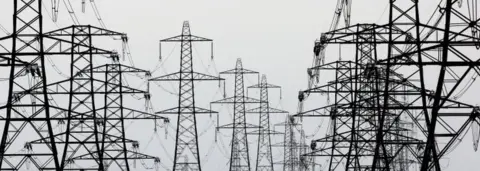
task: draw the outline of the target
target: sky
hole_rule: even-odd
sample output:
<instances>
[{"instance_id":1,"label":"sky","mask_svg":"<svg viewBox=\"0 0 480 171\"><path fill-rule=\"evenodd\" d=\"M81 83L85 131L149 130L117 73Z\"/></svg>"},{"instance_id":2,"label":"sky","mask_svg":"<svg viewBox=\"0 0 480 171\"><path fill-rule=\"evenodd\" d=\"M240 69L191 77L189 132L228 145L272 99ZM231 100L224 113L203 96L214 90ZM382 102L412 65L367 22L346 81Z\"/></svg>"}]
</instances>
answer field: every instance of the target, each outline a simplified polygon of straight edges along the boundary
<instances>
[{"instance_id":1,"label":"sky","mask_svg":"<svg viewBox=\"0 0 480 171\"><path fill-rule=\"evenodd\" d=\"M282 86L281 97L279 92L271 92L271 105L293 113L297 112L298 102L297 97L298 91L307 88L307 68L312 65L314 41L319 38L322 32L328 31L336 3L336 0L300 0L296 1L282 0L241 0L224 1L220 0L185 0L181 1L163 0L95 0L102 19L108 29L128 34L130 50L136 67L151 70L154 77L178 71L180 45L170 44L162 45L162 61L159 60L159 40L180 34L183 21L189 21L193 35L214 39L214 59L210 59L210 44L196 44L194 51L195 69L201 72L217 75L221 71L234 68L236 59L241 57L244 68L254 70L266 75L269 83ZM230 135L227 131L219 133L217 142L215 142L215 116L202 116L199 120L199 132L201 132L200 151L204 170L227 170L228 164ZM131 124L127 130L127 136L140 141L142 151L161 158L163 166L171 169L174 143L172 127L153 132L151 123L140 121ZM359 0L353 2L351 23L373 23L386 21L387 1L369 0ZM154 111L174 107L177 101L173 92L177 91L177 83L150 83ZM201 83L197 87L197 105L209 109L209 102L222 98L223 87L218 87L217 83ZM72 0L71 4L76 13L79 23L99 26L98 18L94 14L91 6L87 3L85 15L81 11L81 3L77 0ZM469 154L467 158L457 159L450 157L447 170L463 169L468 170L475 167L464 164L479 158L478 154ZM7 30L11 30L11 5L3 1L0 10L0 22ZM73 24L65 4L61 4L58 26L63 27ZM215 110L220 111L220 121L225 124L231 121L231 106L212 106ZM315 131L318 123L308 122L304 127L309 138L320 138L325 130ZM227 77L225 90L227 96L233 95L233 77ZM69 62L56 57L54 63L65 70ZM45 15L46 30L56 29L55 24ZM247 76L244 84L251 85L256 83L257 76ZM274 149L274 161L282 161L280 149ZM272 122L277 123L283 122L285 115L272 116ZM249 138L251 152L255 152L255 137ZM145 83L132 81L132 86L145 88ZM247 121L258 123L257 115L248 116ZM469 142L458 151L472 151ZM304 108L311 108L322 105L314 101ZM100 41L101 45L110 48L120 48L106 43ZM326 59L333 61L339 57L334 53ZM132 102L133 107L142 108L142 103ZM461 156L460 152L455 152L450 156ZM423 8L428 9L435 7L427 4ZM281 138L275 137L275 143L280 143ZM324 103L325 99L317 98L318 102ZM56 80L61 79L61 76L54 76ZM254 96L259 94L255 92L249 91ZM45 2L49 12L49 2ZM175 126L174 118L170 126ZM255 155L251 153L252 162ZM2 87L7 85L2 83Z\"/></svg>"}]
</instances>

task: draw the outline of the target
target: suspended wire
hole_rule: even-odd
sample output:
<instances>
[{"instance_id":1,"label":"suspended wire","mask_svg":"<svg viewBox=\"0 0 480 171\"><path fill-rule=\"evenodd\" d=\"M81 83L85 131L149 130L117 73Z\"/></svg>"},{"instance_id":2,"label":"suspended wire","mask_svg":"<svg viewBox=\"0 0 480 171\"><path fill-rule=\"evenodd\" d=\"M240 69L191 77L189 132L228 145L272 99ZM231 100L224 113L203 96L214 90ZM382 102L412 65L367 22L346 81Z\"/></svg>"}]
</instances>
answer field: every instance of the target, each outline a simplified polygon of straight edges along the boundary
<instances>
[{"instance_id":1,"label":"suspended wire","mask_svg":"<svg viewBox=\"0 0 480 171\"><path fill-rule=\"evenodd\" d=\"M151 71L152 75L161 68L164 73L164 74L168 74L165 69L165 67L163 67L165 63L172 54L175 49L177 45L176 43L173 49L172 49L168 55L165 60L158 61L157 65ZM168 90L159 83L157 81L153 81L154 83L155 84L170 94L178 96L178 93L173 93L176 92L175 88L172 82L168 81L170 85L173 90L173 91Z\"/></svg>"},{"instance_id":2,"label":"suspended wire","mask_svg":"<svg viewBox=\"0 0 480 171\"><path fill-rule=\"evenodd\" d=\"M71 18L75 25L80 25L80 23L76 14L71 4L70 0L63 0L65 7L66 7L69 14ZM55 17L54 19L56 20L54 20L56 23L58 16L58 9L56 9L55 13Z\"/></svg>"},{"instance_id":3,"label":"suspended wire","mask_svg":"<svg viewBox=\"0 0 480 171\"><path fill-rule=\"evenodd\" d=\"M50 56L46 56L47 58L47 60L52 67L55 71L57 73L61 76L65 78L69 78L70 77L62 72L61 71L55 64L52 60Z\"/></svg>"},{"instance_id":4,"label":"suspended wire","mask_svg":"<svg viewBox=\"0 0 480 171\"><path fill-rule=\"evenodd\" d=\"M214 142L210 143L210 146L207 152L204 156L201 161L201 163L205 163L209 161L207 160L209 160L211 156L210 156L214 149L215 149L216 145L217 144L213 141Z\"/></svg>"},{"instance_id":5,"label":"suspended wire","mask_svg":"<svg viewBox=\"0 0 480 171\"><path fill-rule=\"evenodd\" d=\"M159 87L164 91L172 95L179 96L179 94L169 90L162 86L162 85L155 81L152 82Z\"/></svg>"},{"instance_id":6,"label":"suspended wire","mask_svg":"<svg viewBox=\"0 0 480 171\"><path fill-rule=\"evenodd\" d=\"M56 65L53 61L50 56L47 55L47 59L49 63L55 71L56 72L61 76L66 78L70 78L69 77L68 75L63 73ZM53 23L58 30L60 28L56 22L56 19L52 17L53 16L49 14L51 13L46 12L51 21L53 21ZM46 11L48 11L48 9L47 9L44 1L42 1L42 5L45 10ZM58 7L56 9L54 4L52 4L53 8L52 10L57 10L56 12L58 12ZM72 17L72 20L75 24L75 20L74 22ZM54 13L54 11L51 12ZM53 1L52 3L54 3ZM59 3L59 0L58 1Z\"/></svg>"},{"instance_id":7,"label":"suspended wire","mask_svg":"<svg viewBox=\"0 0 480 171\"><path fill-rule=\"evenodd\" d=\"M134 93L129 93L131 97L135 98L136 100L140 100L146 98L144 97L137 97L139 96ZM128 80L126 77L123 79L122 80L127 87L131 87L128 82ZM145 80L141 85L136 88L137 89L141 89L139 88L146 84Z\"/></svg>"},{"instance_id":8,"label":"suspended wire","mask_svg":"<svg viewBox=\"0 0 480 171\"><path fill-rule=\"evenodd\" d=\"M219 150L225 158L229 159L230 157L230 153L229 155L228 149L225 144L223 140L223 137L220 137L219 139L221 144L220 144L222 148L219 149L221 150ZM220 131L219 133L221 134ZM218 146L218 141L217 144Z\"/></svg>"},{"instance_id":9,"label":"suspended wire","mask_svg":"<svg viewBox=\"0 0 480 171\"><path fill-rule=\"evenodd\" d=\"M7 31L9 30L5 29L5 28L1 23L0 26L0 30L6 34L6 35L10 35L10 32Z\"/></svg>"},{"instance_id":10,"label":"suspended wire","mask_svg":"<svg viewBox=\"0 0 480 171\"><path fill-rule=\"evenodd\" d=\"M97 20L101 26L101 27L105 29L107 28L101 16L98 8L94 0L90 0L90 3L95 15L97 19Z\"/></svg>"}]
</instances>

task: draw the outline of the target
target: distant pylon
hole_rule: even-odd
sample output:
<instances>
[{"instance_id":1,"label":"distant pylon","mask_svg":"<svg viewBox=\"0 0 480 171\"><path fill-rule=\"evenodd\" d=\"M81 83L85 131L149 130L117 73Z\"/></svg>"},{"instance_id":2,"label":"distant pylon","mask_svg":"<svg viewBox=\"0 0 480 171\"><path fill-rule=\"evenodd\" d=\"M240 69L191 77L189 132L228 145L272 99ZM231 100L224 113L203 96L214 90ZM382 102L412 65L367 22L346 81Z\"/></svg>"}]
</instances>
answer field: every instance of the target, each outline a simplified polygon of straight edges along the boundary
<instances>
[{"instance_id":1,"label":"distant pylon","mask_svg":"<svg viewBox=\"0 0 480 171\"><path fill-rule=\"evenodd\" d=\"M280 86L273 85L267 83L267 79L265 75L262 75L261 83L251 86L247 88L253 88L260 89L260 107L252 109L246 111L246 113L259 113L259 124L260 128L252 134L258 134L258 143L256 163L256 171L273 171L274 169L273 165L273 161L271 145L271 134L277 134L276 132L270 129L270 114L277 113L287 113L289 112L282 110L269 107L268 88L276 88L280 89Z\"/></svg>"},{"instance_id":2,"label":"distant pylon","mask_svg":"<svg viewBox=\"0 0 480 171\"><path fill-rule=\"evenodd\" d=\"M175 154L174 158L173 171L185 171L190 170L201 171L200 156L198 146L198 140L196 116L198 114L207 114L214 113L213 111L201 108L195 106L194 89L194 81L200 81L215 80L220 81L225 79L196 72L193 71L192 50L192 43L197 41L204 42L211 41L213 40L191 35L190 28L188 21L183 22L182 34L177 36L161 40L160 42L181 42L181 50L180 71L178 72L150 79L150 81L179 81L179 92L178 107L173 108L157 112L159 114L177 114L178 116L176 133Z\"/></svg>"},{"instance_id":3,"label":"distant pylon","mask_svg":"<svg viewBox=\"0 0 480 171\"><path fill-rule=\"evenodd\" d=\"M247 129L252 128L258 129L260 127L250 124L246 124L245 107L245 103L260 103L260 100L255 99L251 98L245 96L244 78L244 74L258 74L258 72L249 70L243 68L242 63L240 58L237 60L235 69L228 70L220 73L221 74L235 74L235 90L234 97L231 97L216 101L212 102L212 104L221 104L219 103L234 104L234 119L233 123L220 126L216 129L233 129L232 139L231 146L230 171L250 171L250 161L248 144L247 137Z\"/></svg>"}]
</instances>

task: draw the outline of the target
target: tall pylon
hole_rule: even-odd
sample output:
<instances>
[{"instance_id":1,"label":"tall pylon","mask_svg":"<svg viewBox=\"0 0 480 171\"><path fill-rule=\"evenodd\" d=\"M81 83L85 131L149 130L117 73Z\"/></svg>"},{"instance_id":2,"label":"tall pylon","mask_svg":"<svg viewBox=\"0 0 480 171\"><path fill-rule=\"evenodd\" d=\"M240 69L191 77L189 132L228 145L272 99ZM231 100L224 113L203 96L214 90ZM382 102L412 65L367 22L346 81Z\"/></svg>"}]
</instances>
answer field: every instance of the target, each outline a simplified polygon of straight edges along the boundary
<instances>
[{"instance_id":1,"label":"tall pylon","mask_svg":"<svg viewBox=\"0 0 480 171\"><path fill-rule=\"evenodd\" d=\"M192 57L192 42L212 42L211 39L195 36L191 34L190 30L189 21L183 22L182 34L177 36L161 40L160 43L165 42L181 42L180 71L178 72L150 79L150 81L179 81L179 92L178 107L156 112L158 114L178 114L176 134L175 153L174 160L173 171L185 171L190 170L201 171L200 156L198 146L198 139L196 115L199 114L210 114L216 112L195 106L194 81L222 81L222 78L195 72L194 73Z\"/></svg>"},{"instance_id":2,"label":"tall pylon","mask_svg":"<svg viewBox=\"0 0 480 171\"><path fill-rule=\"evenodd\" d=\"M283 148L284 152L283 156L284 158L282 162L279 163L283 164L283 171L293 171L302 170L304 166L302 164L300 160L299 153L300 155L299 150L304 147L299 146L299 143L296 136L296 126L300 125L299 123L295 121L295 118L290 115L287 115L284 122L275 124L275 126L280 126L285 128L284 131L283 142L274 145L274 146Z\"/></svg>"},{"instance_id":3,"label":"tall pylon","mask_svg":"<svg viewBox=\"0 0 480 171\"><path fill-rule=\"evenodd\" d=\"M145 100L149 101L149 92L129 87L124 74L135 74L137 77L144 73L146 78L150 78L151 75L149 71L121 64L118 61L118 57L116 62L95 67L91 69L92 73L96 73L104 76L105 83L100 88L104 88L103 92L104 96L104 107L96 109L99 113L103 112L103 116L100 124L102 129L102 138L100 144L103 157L105 170L116 170L127 171L134 170L135 162L139 160L143 161L147 160L152 161L156 168L160 161L158 157L143 154L139 152L139 142L137 141L126 138L126 128L125 123L129 120L151 120L155 122L158 120L163 120L164 122L168 122L168 118L163 117L134 109L129 107L124 101L126 101L124 95L132 95L139 94L144 95ZM76 158L76 160L96 160L88 155L84 155ZM133 149L128 149L128 147L132 147ZM133 168L132 166L131 162L133 162Z\"/></svg>"},{"instance_id":4,"label":"tall pylon","mask_svg":"<svg viewBox=\"0 0 480 171\"><path fill-rule=\"evenodd\" d=\"M25 169L27 163L35 163L34 167L40 170L47 168L52 169L57 169L60 164L55 140L53 137L53 127L50 118L50 105L46 88L41 89L39 94L31 94L29 93L22 95L30 97L20 101L17 92L26 90L33 86L47 84L47 78L45 68L45 53L43 41L43 33L42 0L31 0L27 2L19 0L14 0L13 27L13 32L10 36L6 37L12 40L11 51L4 55L11 57L8 90L8 97L7 104L0 109L6 109L5 113L0 118L4 118L5 122L2 131L2 135L0 143L0 170L12 170ZM35 137L37 138L50 137L50 141L42 146L42 150L37 151L33 151L30 145L24 143L20 140L26 137ZM19 60L27 64L22 67L18 67ZM27 130L32 132L28 135L26 135L22 130Z\"/></svg>"},{"instance_id":5,"label":"tall pylon","mask_svg":"<svg viewBox=\"0 0 480 171\"><path fill-rule=\"evenodd\" d=\"M233 129L231 145L230 171L250 171L250 160L248 144L247 137L247 129L257 129L261 127L246 123L245 108L245 104L250 103L260 103L261 101L257 99L252 98L245 96L244 75L247 74L254 74L258 75L258 72L246 69L243 68L242 63L240 57L236 62L236 68L219 73L221 74L231 74L235 75L235 91L234 96L212 102L212 104L234 104L234 119L233 123L220 126L217 127L217 129Z\"/></svg>"},{"instance_id":6,"label":"tall pylon","mask_svg":"<svg viewBox=\"0 0 480 171\"><path fill-rule=\"evenodd\" d=\"M259 124L260 128L252 134L258 134L258 143L256 163L255 171L274 171L272 152L271 135L278 133L270 129L270 114L277 113L289 113L283 110L272 108L269 105L269 98L268 89L274 88L278 89L282 88L280 86L269 84L267 81L266 75L262 75L261 82L258 84L247 87L249 88L260 89L260 107L252 109L246 111L246 113L259 113Z\"/></svg>"}]
</instances>

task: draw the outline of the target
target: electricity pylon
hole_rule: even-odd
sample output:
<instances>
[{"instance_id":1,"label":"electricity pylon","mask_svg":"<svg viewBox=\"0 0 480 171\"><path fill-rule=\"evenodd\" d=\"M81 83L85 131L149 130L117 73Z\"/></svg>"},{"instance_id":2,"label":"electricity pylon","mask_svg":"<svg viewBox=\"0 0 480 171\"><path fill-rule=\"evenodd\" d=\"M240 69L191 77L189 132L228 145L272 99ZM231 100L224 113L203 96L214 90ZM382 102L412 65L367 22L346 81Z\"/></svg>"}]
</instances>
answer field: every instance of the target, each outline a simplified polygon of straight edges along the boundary
<instances>
[{"instance_id":1,"label":"electricity pylon","mask_svg":"<svg viewBox=\"0 0 480 171\"><path fill-rule=\"evenodd\" d=\"M168 119L160 116L131 108L124 102L124 95L129 95L133 96L137 94L144 97L147 102L150 97L148 92L140 90L133 91L133 88L124 85L125 79L123 74L133 74L139 76L143 73L147 79L150 77L150 72L145 70L121 64L117 62L113 62L115 63L102 65L91 69L92 73L97 73L104 77L103 91L104 95L104 107L97 109L99 113L104 112L99 124L101 127L103 132L101 133L102 137L101 141L98 143L101 145L100 150L104 157L103 156L105 170L110 169L127 171L132 170L130 162L135 162L138 160L152 160L154 164L158 164L161 160L157 157L148 155L138 152L139 148L139 143L137 141L126 138L125 129L125 122L128 120L152 120L155 122L158 120L163 120L168 123ZM91 158L87 155L83 155L75 158L72 160L86 160L88 159L95 160L95 158ZM127 148L132 146L133 150ZM113 164L117 167L112 167Z\"/></svg>"},{"instance_id":2,"label":"electricity pylon","mask_svg":"<svg viewBox=\"0 0 480 171\"><path fill-rule=\"evenodd\" d=\"M274 134L279 134L271 129L270 128L270 114L279 113L287 113L289 112L282 110L269 107L269 98L268 89L276 88L279 89L282 87L267 83L267 79L265 75L262 76L260 84L253 85L248 87L249 88L260 89L260 107L252 109L247 110L246 113L259 113L259 124L260 128L256 131L247 134L258 134L258 143L256 163L255 171L274 171L273 162L272 152L271 135Z\"/></svg>"},{"instance_id":3,"label":"electricity pylon","mask_svg":"<svg viewBox=\"0 0 480 171\"><path fill-rule=\"evenodd\" d=\"M230 171L250 171L250 161L248 144L247 135L247 129L257 129L261 127L246 123L245 104L261 103L261 101L257 99L252 98L245 96L244 77L245 74L253 74L258 75L258 72L249 70L243 68L242 63L240 57L236 62L236 68L219 73L221 74L231 74L235 75L235 83L234 96L212 102L212 104L233 104L234 108L234 118L233 123L224 125L217 127L217 129L233 129L231 145Z\"/></svg>"},{"instance_id":4,"label":"electricity pylon","mask_svg":"<svg viewBox=\"0 0 480 171\"><path fill-rule=\"evenodd\" d=\"M47 84L47 78L45 68L45 53L43 41L43 32L42 1L38 0L24 1L14 0L13 31L11 35L7 37L12 40L11 52L8 52L4 55L11 57L10 66L9 83L7 104L3 107L6 111L4 116L0 117L5 120L0 145L0 170L17 170L25 167L25 163L35 163L35 167L40 170L48 168L51 169L58 169L60 165L57 148L53 134L53 128L51 120L50 105L48 97L45 85L40 94L25 94L30 98L20 101L19 96L16 92L26 90L33 86ZM49 137L49 142L44 144L41 151L33 151L29 145L23 143L20 139L27 137L36 137L38 138ZM17 66L21 60L27 64L21 68ZM23 130L28 130L32 134L24 135L26 131L21 134Z\"/></svg>"},{"instance_id":5,"label":"electricity pylon","mask_svg":"<svg viewBox=\"0 0 480 171\"><path fill-rule=\"evenodd\" d=\"M195 102L194 81L222 81L222 78L194 72L193 66L192 43L195 42L211 42L211 39L195 36L191 34L189 22L185 21L183 24L182 33L183 34L162 40L160 42L181 42L180 67L180 71L178 72L150 79L150 81L179 81L179 92L178 107L156 112L158 114L178 114L177 121L175 151L173 169L173 171L179 171L196 170L201 171L201 167L198 143L199 145L197 130L197 114L210 114L216 112L195 106Z\"/></svg>"},{"instance_id":6,"label":"electricity pylon","mask_svg":"<svg viewBox=\"0 0 480 171\"><path fill-rule=\"evenodd\" d=\"M315 47L316 56L323 54L320 50L328 44L356 45L355 61L339 61L314 66L310 71L335 71L335 80L323 85L309 88L300 95L300 101L305 100L303 96L311 93L332 94L336 96L334 104L311 110L299 112L296 116L309 117L307 116L325 117L331 119L332 131L323 138L312 140L312 152L305 155L331 158L327 170L409 170L415 168L424 171L441 169L441 159L459 141L458 137L465 134L470 124L478 125L479 107L457 101L468 89L472 80L466 81L469 76L476 75L471 69L478 68L478 57L471 53L480 43L476 29L478 16L471 13L478 13L477 7L470 6L478 2L472 0L464 1L470 5L455 5L453 0L438 1L438 10L434 11L431 21L421 20L421 8L418 1L389 1L390 13L388 23L383 25L371 24L357 24L325 33ZM329 142L331 144L317 149L316 143ZM414 134L414 130L419 130L420 134ZM477 138L474 143L479 143Z\"/></svg>"}]
</instances>

